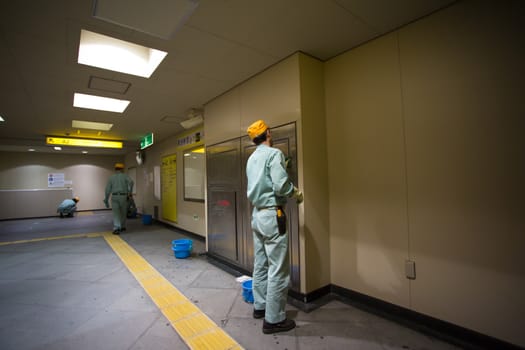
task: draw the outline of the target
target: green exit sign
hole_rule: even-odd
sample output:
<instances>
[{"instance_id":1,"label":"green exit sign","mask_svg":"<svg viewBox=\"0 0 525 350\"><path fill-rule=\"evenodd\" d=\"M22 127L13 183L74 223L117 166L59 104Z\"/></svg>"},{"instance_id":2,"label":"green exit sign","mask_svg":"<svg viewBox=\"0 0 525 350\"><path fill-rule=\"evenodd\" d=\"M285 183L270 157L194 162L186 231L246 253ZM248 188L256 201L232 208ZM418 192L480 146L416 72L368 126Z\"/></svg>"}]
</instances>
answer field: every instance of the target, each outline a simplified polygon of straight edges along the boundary
<instances>
[{"instance_id":1,"label":"green exit sign","mask_svg":"<svg viewBox=\"0 0 525 350\"><path fill-rule=\"evenodd\" d=\"M153 133L151 133L141 138L140 143L140 148L141 150L146 148L150 146L154 143L154 140Z\"/></svg>"}]
</instances>

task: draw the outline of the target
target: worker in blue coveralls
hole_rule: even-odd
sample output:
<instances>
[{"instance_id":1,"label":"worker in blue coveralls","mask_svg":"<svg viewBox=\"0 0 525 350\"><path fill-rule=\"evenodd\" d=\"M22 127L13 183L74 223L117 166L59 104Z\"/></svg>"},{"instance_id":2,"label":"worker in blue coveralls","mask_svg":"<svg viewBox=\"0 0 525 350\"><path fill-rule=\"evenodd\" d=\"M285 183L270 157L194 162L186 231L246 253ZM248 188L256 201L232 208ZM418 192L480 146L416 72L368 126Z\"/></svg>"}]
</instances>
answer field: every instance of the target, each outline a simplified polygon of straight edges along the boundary
<instances>
[{"instance_id":1,"label":"worker in blue coveralls","mask_svg":"<svg viewBox=\"0 0 525 350\"><path fill-rule=\"evenodd\" d=\"M57 214L58 212L61 218L65 216L69 217L73 217L75 212L77 208L76 205L79 201L79 197L75 197L71 199L66 199L59 205L57 209Z\"/></svg>"},{"instance_id":2,"label":"worker in blue coveralls","mask_svg":"<svg viewBox=\"0 0 525 350\"><path fill-rule=\"evenodd\" d=\"M253 207L251 227L253 232L254 250L253 290L254 302L253 318L264 318L262 331L266 334L289 331L296 326L294 321L286 318L285 309L290 278L289 249L289 243L284 206L288 197L295 197L298 204L303 202L303 194L291 183L286 170L286 162L284 154L278 149L272 147L272 139L270 130L263 120L258 120L248 127L247 132L250 138L257 146L256 150L252 153L247 162L246 170L247 176L247 196Z\"/></svg>"},{"instance_id":3,"label":"worker in blue coveralls","mask_svg":"<svg viewBox=\"0 0 525 350\"><path fill-rule=\"evenodd\" d=\"M116 172L109 179L105 189L105 194L104 203L107 209L109 206L109 197L111 194L111 205L113 216L113 234L119 235L121 232L126 230L126 223L128 204L128 197L132 195L133 186L134 184L131 178L123 172L125 165L122 163L116 163L114 167Z\"/></svg>"}]
</instances>

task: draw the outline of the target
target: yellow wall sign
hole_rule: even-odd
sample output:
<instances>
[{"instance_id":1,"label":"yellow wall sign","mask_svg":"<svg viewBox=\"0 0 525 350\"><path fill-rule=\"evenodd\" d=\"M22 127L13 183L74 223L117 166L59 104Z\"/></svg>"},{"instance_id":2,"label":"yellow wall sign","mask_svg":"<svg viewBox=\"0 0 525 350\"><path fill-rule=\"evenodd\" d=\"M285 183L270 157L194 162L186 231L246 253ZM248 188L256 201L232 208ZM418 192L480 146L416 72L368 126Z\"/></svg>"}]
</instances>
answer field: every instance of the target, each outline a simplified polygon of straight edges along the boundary
<instances>
[{"instance_id":1,"label":"yellow wall sign","mask_svg":"<svg viewBox=\"0 0 525 350\"><path fill-rule=\"evenodd\" d=\"M161 187L162 209L162 217L167 220L174 222L177 222L177 172L176 155L174 154L162 158L161 167Z\"/></svg>"},{"instance_id":2,"label":"yellow wall sign","mask_svg":"<svg viewBox=\"0 0 525 350\"><path fill-rule=\"evenodd\" d=\"M110 148L119 148L119 149L123 147L123 143L119 141L111 141L91 139L71 138L50 137L46 137L46 144L53 145L68 146L87 147Z\"/></svg>"}]
</instances>

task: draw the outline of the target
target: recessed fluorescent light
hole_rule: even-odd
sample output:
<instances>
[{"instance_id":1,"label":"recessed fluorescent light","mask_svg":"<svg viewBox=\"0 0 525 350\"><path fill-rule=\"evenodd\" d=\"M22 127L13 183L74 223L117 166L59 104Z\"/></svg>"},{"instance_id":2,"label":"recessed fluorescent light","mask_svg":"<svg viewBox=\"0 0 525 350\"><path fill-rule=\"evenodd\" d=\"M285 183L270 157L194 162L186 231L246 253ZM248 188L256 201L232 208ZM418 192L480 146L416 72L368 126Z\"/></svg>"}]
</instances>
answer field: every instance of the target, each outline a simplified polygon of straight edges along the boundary
<instances>
[{"instance_id":1,"label":"recessed fluorescent light","mask_svg":"<svg viewBox=\"0 0 525 350\"><path fill-rule=\"evenodd\" d=\"M119 72L149 78L167 54L166 52L135 44L92 32L85 30L81 30L80 42L78 58L78 63Z\"/></svg>"},{"instance_id":2,"label":"recessed fluorescent light","mask_svg":"<svg viewBox=\"0 0 525 350\"><path fill-rule=\"evenodd\" d=\"M88 151L84 151L86 150L82 151L82 154L88 154Z\"/></svg>"},{"instance_id":3,"label":"recessed fluorescent light","mask_svg":"<svg viewBox=\"0 0 525 350\"><path fill-rule=\"evenodd\" d=\"M95 122L83 121L73 120L72 122L72 126L73 128L86 129L99 130L104 131L110 131L113 125L114 124Z\"/></svg>"},{"instance_id":4,"label":"recessed fluorescent light","mask_svg":"<svg viewBox=\"0 0 525 350\"><path fill-rule=\"evenodd\" d=\"M127 106L129 105L130 101L97 96L78 93L74 93L74 101L73 103L74 107L86 108L91 109L107 111L114 112L123 113Z\"/></svg>"},{"instance_id":5,"label":"recessed fluorescent light","mask_svg":"<svg viewBox=\"0 0 525 350\"><path fill-rule=\"evenodd\" d=\"M33 152L36 150L33 148L29 148L28 150L29 152Z\"/></svg>"},{"instance_id":6,"label":"recessed fluorescent light","mask_svg":"<svg viewBox=\"0 0 525 350\"><path fill-rule=\"evenodd\" d=\"M61 150L62 150L62 148L58 146L56 146L55 145L54 150L58 150L56 151Z\"/></svg>"},{"instance_id":7,"label":"recessed fluorescent light","mask_svg":"<svg viewBox=\"0 0 525 350\"><path fill-rule=\"evenodd\" d=\"M91 139L72 138L52 137L47 136L46 139L46 144L51 145L76 146L85 147L108 148L116 148L120 149L123 147L123 143L120 141L111 141Z\"/></svg>"}]
</instances>

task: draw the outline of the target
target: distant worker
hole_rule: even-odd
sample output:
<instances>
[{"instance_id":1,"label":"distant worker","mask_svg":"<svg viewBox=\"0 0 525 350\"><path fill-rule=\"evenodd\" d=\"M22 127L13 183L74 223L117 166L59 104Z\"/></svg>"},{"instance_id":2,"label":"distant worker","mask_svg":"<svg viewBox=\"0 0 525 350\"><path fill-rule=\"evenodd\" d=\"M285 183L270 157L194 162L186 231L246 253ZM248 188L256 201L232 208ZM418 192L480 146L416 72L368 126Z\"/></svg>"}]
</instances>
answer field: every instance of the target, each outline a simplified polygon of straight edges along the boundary
<instances>
[{"instance_id":1,"label":"distant worker","mask_svg":"<svg viewBox=\"0 0 525 350\"><path fill-rule=\"evenodd\" d=\"M79 197L75 197L71 199L66 199L61 203L57 209L57 214L58 212L61 218L65 216L69 217L73 217L74 213L77 209L76 205L79 201Z\"/></svg>"},{"instance_id":2,"label":"distant worker","mask_svg":"<svg viewBox=\"0 0 525 350\"><path fill-rule=\"evenodd\" d=\"M131 178L123 172L125 165L122 163L116 163L114 167L116 172L109 179L105 191L104 205L109 209L109 197L111 194L111 205L113 216L113 234L117 235L126 230L126 220L128 208L128 199L132 194L133 186L134 184Z\"/></svg>"},{"instance_id":3,"label":"distant worker","mask_svg":"<svg viewBox=\"0 0 525 350\"><path fill-rule=\"evenodd\" d=\"M288 177L286 159L283 153L278 149L273 147L271 133L264 121L258 120L247 129L248 136L258 146L248 159L246 168L247 178L247 197L254 207L252 214L251 226L253 231L254 253L253 286L254 305L253 318L264 318L262 331L266 334L289 331L297 326L294 321L286 318L285 308L286 304L290 277L289 252L289 241L284 208L288 197L295 197L299 205L303 200L303 194L293 184Z\"/></svg>"}]
</instances>

